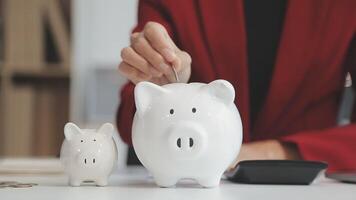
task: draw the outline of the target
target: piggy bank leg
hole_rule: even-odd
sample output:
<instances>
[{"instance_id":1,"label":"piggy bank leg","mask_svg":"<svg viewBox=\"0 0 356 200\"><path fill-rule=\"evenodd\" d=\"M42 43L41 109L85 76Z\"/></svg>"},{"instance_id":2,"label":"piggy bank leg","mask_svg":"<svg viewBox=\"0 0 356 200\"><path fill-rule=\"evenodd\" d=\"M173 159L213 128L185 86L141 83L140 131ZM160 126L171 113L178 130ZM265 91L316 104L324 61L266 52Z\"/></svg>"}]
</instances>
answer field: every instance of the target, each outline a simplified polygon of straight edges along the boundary
<instances>
[{"instance_id":1,"label":"piggy bank leg","mask_svg":"<svg viewBox=\"0 0 356 200\"><path fill-rule=\"evenodd\" d=\"M101 178L97 180L96 181L96 185L99 186L106 186L108 183L108 181L106 177L105 178Z\"/></svg>"},{"instance_id":2,"label":"piggy bank leg","mask_svg":"<svg viewBox=\"0 0 356 200\"><path fill-rule=\"evenodd\" d=\"M153 176L155 181L158 186L163 187L170 187L175 186L176 182L177 184L178 179L175 177L167 176L160 174L159 175L155 175Z\"/></svg>"},{"instance_id":3,"label":"piggy bank leg","mask_svg":"<svg viewBox=\"0 0 356 200\"><path fill-rule=\"evenodd\" d=\"M221 177L221 175L217 176L214 176L198 178L197 180L198 182L201 186L209 188L216 187L219 185Z\"/></svg>"},{"instance_id":4,"label":"piggy bank leg","mask_svg":"<svg viewBox=\"0 0 356 200\"><path fill-rule=\"evenodd\" d=\"M80 186L80 185L82 181L75 177L70 177L69 180L69 185L74 186Z\"/></svg>"}]
</instances>

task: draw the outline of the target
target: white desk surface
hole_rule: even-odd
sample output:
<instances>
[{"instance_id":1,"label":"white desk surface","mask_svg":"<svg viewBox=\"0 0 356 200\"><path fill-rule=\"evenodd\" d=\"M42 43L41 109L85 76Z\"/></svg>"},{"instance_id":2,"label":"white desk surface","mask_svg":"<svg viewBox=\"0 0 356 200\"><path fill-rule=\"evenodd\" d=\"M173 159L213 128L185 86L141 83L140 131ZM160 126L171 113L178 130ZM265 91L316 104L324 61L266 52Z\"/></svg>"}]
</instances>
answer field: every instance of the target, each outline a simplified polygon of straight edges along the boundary
<instances>
[{"instance_id":1,"label":"white desk surface","mask_svg":"<svg viewBox=\"0 0 356 200\"><path fill-rule=\"evenodd\" d=\"M175 199L179 200L192 199L197 200L202 199L206 200L213 199L254 200L282 199L293 200L309 199L318 200L326 200L330 199L341 200L356 200L356 184L350 184L340 183L323 177L310 186L274 185L259 185L237 184L222 180L220 187L211 189L203 188L191 181L182 181L174 188L160 188L155 185L152 179L143 168L130 168L116 172L110 178L109 185L105 187L97 187L89 185L78 187L71 187L67 185L67 177L58 171L59 167L52 171L47 168L47 171L31 171L27 173L18 174L20 170L13 167L16 173L9 171L8 167L11 162L0 160L0 181L13 181L37 183L40 185L29 188L0 188L0 200L25 199L37 200L44 199L54 200L61 199L85 200L98 199L102 200L107 199L123 200L126 199L134 200L159 199L166 200ZM32 162L37 164L37 168L39 162ZM53 170L55 165L51 164Z\"/></svg>"}]
</instances>

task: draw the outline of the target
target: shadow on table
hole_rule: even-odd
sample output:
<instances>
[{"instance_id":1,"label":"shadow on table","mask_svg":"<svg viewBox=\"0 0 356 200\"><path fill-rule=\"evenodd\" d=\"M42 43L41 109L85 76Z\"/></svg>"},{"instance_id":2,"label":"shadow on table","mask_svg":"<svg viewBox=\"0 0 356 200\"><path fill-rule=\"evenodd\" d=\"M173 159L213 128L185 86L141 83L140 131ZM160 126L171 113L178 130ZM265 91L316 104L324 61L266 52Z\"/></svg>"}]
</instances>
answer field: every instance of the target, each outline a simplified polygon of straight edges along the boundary
<instances>
[{"instance_id":1,"label":"shadow on table","mask_svg":"<svg viewBox=\"0 0 356 200\"><path fill-rule=\"evenodd\" d=\"M109 186L114 186L132 188L155 188L170 189L172 188L177 189L181 188L200 189L207 189L198 184L196 181L187 179L182 180L178 182L175 186L167 188L161 187L159 187L152 179L144 181L142 180L132 182L122 183L123 182L117 183L113 183Z\"/></svg>"}]
</instances>

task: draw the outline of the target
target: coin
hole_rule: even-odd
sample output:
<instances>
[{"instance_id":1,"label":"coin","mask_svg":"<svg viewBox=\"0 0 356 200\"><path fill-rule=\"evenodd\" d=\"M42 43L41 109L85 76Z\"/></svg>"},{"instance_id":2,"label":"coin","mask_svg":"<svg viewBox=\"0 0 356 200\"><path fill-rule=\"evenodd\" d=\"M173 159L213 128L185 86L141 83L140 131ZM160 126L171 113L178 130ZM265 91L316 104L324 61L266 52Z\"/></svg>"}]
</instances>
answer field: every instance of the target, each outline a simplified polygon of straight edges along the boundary
<instances>
[{"instance_id":1,"label":"coin","mask_svg":"<svg viewBox=\"0 0 356 200\"><path fill-rule=\"evenodd\" d=\"M179 82L179 79L178 74L174 67L172 65L172 69L173 71L175 76L176 82Z\"/></svg>"},{"instance_id":2,"label":"coin","mask_svg":"<svg viewBox=\"0 0 356 200\"><path fill-rule=\"evenodd\" d=\"M34 186L33 185L25 183L21 183L19 184L15 184L10 186L10 187L17 188L26 188Z\"/></svg>"},{"instance_id":3,"label":"coin","mask_svg":"<svg viewBox=\"0 0 356 200\"><path fill-rule=\"evenodd\" d=\"M2 181L1 180L0 185L7 185L18 184L18 182L14 181Z\"/></svg>"},{"instance_id":4,"label":"coin","mask_svg":"<svg viewBox=\"0 0 356 200\"><path fill-rule=\"evenodd\" d=\"M23 188L30 187L38 185L37 183L22 183L14 181L3 181L1 182L0 183L0 188L12 187L13 188Z\"/></svg>"}]
</instances>

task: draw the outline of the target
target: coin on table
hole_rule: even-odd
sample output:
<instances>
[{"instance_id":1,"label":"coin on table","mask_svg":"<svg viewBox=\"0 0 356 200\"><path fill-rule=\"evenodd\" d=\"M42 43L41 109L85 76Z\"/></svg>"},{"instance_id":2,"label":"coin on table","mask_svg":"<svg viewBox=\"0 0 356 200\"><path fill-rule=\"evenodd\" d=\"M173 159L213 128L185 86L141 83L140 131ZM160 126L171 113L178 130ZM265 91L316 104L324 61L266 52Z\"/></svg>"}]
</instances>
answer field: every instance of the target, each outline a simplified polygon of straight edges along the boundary
<instances>
[{"instance_id":1,"label":"coin on table","mask_svg":"<svg viewBox=\"0 0 356 200\"><path fill-rule=\"evenodd\" d=\"M2 181L4 182L0 182L0 188L4 188L13 186L14 185L18 184L18 182L12 181Z\"/></svg>"},{"instance_id":2,"label":"coin on table","mask_svg":"<svg viewBox=\"0 0 356 200\"><path fill-rule=\"evenodd\" d=\"M21 183L19 184L15 184L10 186L10 187L17 188L26 188L34 186L33 185L25 183Z\"/></svg>"},{"instance_id":3,"label":"coin on table","mask_svg":"<svg viewBox=\"0 0 356 200\"><path fill-rule=\"evenodd\" d=\"M7 185L18 184L18 182L14 181L2 181L1 180L0 185Z\"/></svg>"}]
</instances>

